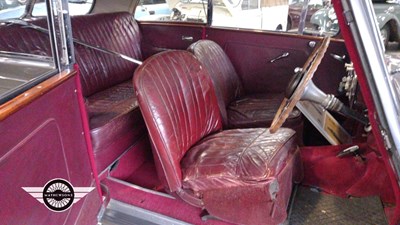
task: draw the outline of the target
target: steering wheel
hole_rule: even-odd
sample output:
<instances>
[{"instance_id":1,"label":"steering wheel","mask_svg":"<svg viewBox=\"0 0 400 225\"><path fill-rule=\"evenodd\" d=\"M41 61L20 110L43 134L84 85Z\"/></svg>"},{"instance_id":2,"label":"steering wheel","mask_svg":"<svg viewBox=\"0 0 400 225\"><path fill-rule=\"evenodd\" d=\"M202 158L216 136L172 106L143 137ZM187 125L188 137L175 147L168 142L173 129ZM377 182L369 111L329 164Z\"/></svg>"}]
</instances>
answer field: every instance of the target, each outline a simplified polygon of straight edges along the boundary
<instances>
[{"instance_id":1,"label":"steering wheel","mask_svg":"<svg viewBox=\"0 0 400 225\"><path fill-rule=\"evenodd\" d=\"M291 81L286 89L285 96L274 118L270 127L270 133L275 133L282 125L288 117L297 103L301 98L309 82L312 78L314 74L322 60L325 54L330 42L330 37L325 37L314 50L309 57L302 68L302 70L292 77Z\"/></svg>"}]
</instances>

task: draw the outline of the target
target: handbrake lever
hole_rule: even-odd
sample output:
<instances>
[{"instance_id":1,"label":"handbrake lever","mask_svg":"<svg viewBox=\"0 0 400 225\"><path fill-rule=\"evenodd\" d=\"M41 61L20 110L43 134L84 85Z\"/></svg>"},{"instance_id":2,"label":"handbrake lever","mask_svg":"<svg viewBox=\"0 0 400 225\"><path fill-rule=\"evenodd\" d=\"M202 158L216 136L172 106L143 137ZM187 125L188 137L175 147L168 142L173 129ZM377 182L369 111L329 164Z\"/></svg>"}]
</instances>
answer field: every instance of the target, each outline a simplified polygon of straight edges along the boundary
<instances>
[{"instance_id":1,"label":"handbrake lever","mask_svg":"<svg viewBox=\"0 0 400 225\"><path fill-rule=\"evenodd\" d=\"M341 158L343 158L345 156L352 155L356 157L358 157L363 161L366 159L361 155L359 146L358 145L354 145L354 146L349 147L343 150L336 155L336 157Z\"/></svg>"}]
</instances>

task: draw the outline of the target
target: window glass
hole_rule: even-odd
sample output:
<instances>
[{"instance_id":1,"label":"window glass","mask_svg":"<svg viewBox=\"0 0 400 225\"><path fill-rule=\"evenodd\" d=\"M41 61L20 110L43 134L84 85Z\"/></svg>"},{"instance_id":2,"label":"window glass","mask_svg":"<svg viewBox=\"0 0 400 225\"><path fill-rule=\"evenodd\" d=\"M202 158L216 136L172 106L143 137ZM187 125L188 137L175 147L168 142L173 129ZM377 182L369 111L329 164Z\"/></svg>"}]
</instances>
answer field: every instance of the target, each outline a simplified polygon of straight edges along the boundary
<instances>
[{"instance_id":1,"label":"window glass","mask_svg":"<svg viewBox=\"0 0 400 225\"><path fill-rule=\"evenodd\" d=\"M0 0L0 20L3 20L13 18L17 18L21 16L24 13L25 7L27 0Z\"/></svg>"},{"instance_id":2,"label":"window glass","mask_svg":"<svg viewBox=\"0 0 400 225\"><path fill-rule=\"evenodd\" d=\"M26 5L29 0L0 0L0 20L4 20L8 19L19 18L23 15L25 11ZM68 0L68 4L70 15L81 15L86 14L90 12L92 8L94 0ZM37 0L32 12L32 16L46 16L46 9L44 0Z\"/></svg>"},{"instance_id":3,"label":"window glass","mask_svg":"<svg viewBox=\"0 0 400 225\"><path fill-rule=\"evenodd\" d=\"M309 4L306 9L307 11L305 20L303 26L300 22L300 15L302 15L297 12L301 12L303 8L304 1L300 0L299 3L294 4L290 5L289 10L289 16L291 24L291 29L295 29L301 33L312 35L321 36L336 36L339 32L339 27L337 18L330 0L310 0ZM296 29L300 27L300 30ZM304 27L302 30L302 26Z\"/></svg>"},{"instance_id":4,"label":"window glass","mask_svg":"<svg viewBox=\"0 0 400 225\"><path fill-rule=\"evenodd\" d=\"M288 19L289 4L288 0L215 0L213 3L213 15L212 26L232 27L253 29L272 30L286 30Z\"/></svg>"},{"instance_id":5,"label":"window glass","mask_svg":"<svg viewBox=\"0 0 400 225\"><path fill-rule=\"evenodd\" d=\"M140 0L139 4L136 8L135 13L135 19L142 21L173 21L197 23L206 23L207 19L208 0L173 0L169 1L161 0Z\"/></svg>"},{"instance_id":6,"label":"window glass","mask_svg":"<svg viewBox=\"0 0 400 225\"><path fill-rule=\"evenodd\" d=\"M3 19L0 23L2 43L0 41L0 104L5 102L54 75L66 69L72 68L74 62L72 43L65 34L70 31L68 14L62 14L66 10L62 7L67 5L67 1L52 0L54 5L52 5L54 14L52 17L48 16L46 10L42 13L47 16L33 22L29 20L13 19L19 17L25 13L25 7L29 7L30 4L22 3L17 3L13 7L9 7L0 11L15 12L7 19ZM23 8L20 14L15 13L19 8ZM53 30L55 35L49 35L49 30Z\"/></svg>"},{"instance_id":7,"label":"window glass","mask_svg":"<svg viewBox=\"0 0 400 225\"><path fill-rule=\"evenodd\" d=\"M305 0L212 0L213 12L211 26L223 27L279 31L284 31L319 36L326 36L324 35L336 36L339 32L339 28L336 16L329 0L309 0L308 6L304 7ZM208 4L207 0L140 0L135 12L135 19L142 21L173 21L197 23L207 23L207 11ZM302 23L301 16L304 9L308 10Z\"/></svg>"},{"instance_id":8,"label":"window glass","mask_svg":"<svg viewBox=\"0 0 400 225\"><path fill-rule=\"evenodd\" d=\"M259 5L258 7L258 0L243 0L241 7L243 9L241 10L257 9L258 9Z\"/></svg>"},{"instance_id":9,"label":"window glass","mask_svg":"<svg viewBox=\"0 0 400 225\"><path fill-rule=\"evenodd\" d=\"M68 0L68 5L69 11L71 16L76 15L84 15L90 13L91 10L93 6L94 0ZM32 14L34 16L45 16L46 14L46 8L44 0L38 0L35 5Z\"/></svg>"}]
</instances>

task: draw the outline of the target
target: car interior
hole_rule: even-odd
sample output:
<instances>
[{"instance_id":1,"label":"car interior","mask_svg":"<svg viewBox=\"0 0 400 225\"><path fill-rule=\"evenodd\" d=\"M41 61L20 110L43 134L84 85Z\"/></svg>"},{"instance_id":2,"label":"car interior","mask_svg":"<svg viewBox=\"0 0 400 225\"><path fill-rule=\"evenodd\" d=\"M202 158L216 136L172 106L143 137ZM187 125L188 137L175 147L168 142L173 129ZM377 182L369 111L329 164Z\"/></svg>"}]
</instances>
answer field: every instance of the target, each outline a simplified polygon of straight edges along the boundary
<instances>
[{"instance_id":1,"label":"car interior","mask_svg":"<svg viewBox=\"0 0 400 225\"><path fill-rule=\"evenodd\" d=\"M351 210L348 221L360 224L387 224L396 213L396 195L392 185L393 177L381 152L377 148L375 137L367 125L336 112L330 112L350 137L350 141L332 146L295 105L308 85L301 82L312 81L322 92L330 94L357 113L365 116L367 109L363 95L358 88L350 99L343 87L343 79L351 75L349 52L342 38L299 35L295 33L245 30L211 26L201 23L150 21L138 21L133 15L137 2L125 0L117 4L104 0L96 0L90 14L70 16L73 39L136 59L140 64L131 62L115 55L74 42L75 68L78 72L84 107L82 120L88 123L90 142L88 146L91 172L101 188L103 207L112 199L192 224L306 224L300 221L316 224L318 216L313 215L318 209L321 194L332 204L340 199L362 206L371 205L366 211L340 207L331 210L338 214ZM0 51L24 53L46 56L53 54L48 35L34 28L38 26L47 29L47 20L43 17L30 17L24 21L35 26L23 26L17 23L0 23ZM296 84L297 73L302 81ZM327 215L324 224L331 224Z\"/></svg>"}]
</instances>

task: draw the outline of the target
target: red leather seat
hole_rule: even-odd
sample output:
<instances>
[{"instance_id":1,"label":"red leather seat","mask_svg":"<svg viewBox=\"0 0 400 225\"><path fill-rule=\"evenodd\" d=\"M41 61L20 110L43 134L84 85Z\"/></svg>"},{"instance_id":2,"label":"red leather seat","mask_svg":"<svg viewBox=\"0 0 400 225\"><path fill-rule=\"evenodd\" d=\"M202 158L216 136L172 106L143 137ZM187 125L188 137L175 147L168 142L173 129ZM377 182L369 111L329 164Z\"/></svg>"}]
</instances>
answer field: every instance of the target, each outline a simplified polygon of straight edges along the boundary
<instances>
[{"instance_id":1,"label":"red leather seat","mask_svg":"<svg viewBox=\"0 0 400 225\"><path fill-rule=\"evenodd\" d=\"M275 224L282 223L285 219L293 181L299 181L302 175L301 163L295 139L295 131L284 127L272 135L267 128L240 129L222 130L222 121L213 86L208 71L204 69L194 55L184 51L167 51L154 56L147 60L136 71L134 77L134 84L142 113L150 135L158 174L167 190L193 205L204 208L212 215L226 221L242 224Z\"/></svg>"},{"instance_id":2,"label":"red leather seat","mask_svg":"<svg viewBox=\"0 0 400 225\"><path fill-rule=\"evenodd\" d=\"M218 102L223 120L224 127L233 128L269 127L280 104L283 98L283 93L253 94L247 94L244 90L241 81L230 60L221 47L216 43L210 40L200 40L190 45L188 50L193 53L206 68L210 74L215 85ZM293 128L300 135L302 130L303 126L301 114L296 108L283 126Z\"/></svg>"},{"instance_id":3,"label":"red leather seat","mask_svg":"<svg viewBox=\"0 0 400 225\"><path fill-rule=\"evenodd\" d=\"M80 76L88 113L92 143L97 169L99 172L103 171L108 167L120 156L138 141L146 132L145 125L138 106L131 79L137 65L112 55L93 50L81 45L75 44L75 54L77 63L80 69ZM118 52L139 60L142 58L140 45L141 41L141 36L138 25L130 13L124 12L117 13L106 13L71 17L71 21L74 37L84 42Z\"/></svg>"},{"instance_id":4,"label":"red leather seat","mask_svg":"<svg viewBox=\"0 0 400 225\"><path fill-rule=\"evenodd\" d=\"M75 43L75 58L79 68L83 94L85 98L96 165L99 172L104 171L120 156L146 134L146 128L138 106L136 97L133 90L132 77L137 65L115 56L87 48ZM129 12L119 12L117 13L104 13L76 16L71 17L72 30L74 38L92 45L115 51L139 60L143 59L140 46L141 36L138 24ZM0 50L28 53L51 56L51 47L48 35L19 25L0 26L1 31L0 40ZM32 23L47 29L47 19L35 19Z\"/></svg>"},{"instance_id":5,"label":"red leather seat","mask_svg":"<svg viewBox=\"0 0 400 225\"><path fill-rule=\"evenodd\" d=\"M147 131L140 111L131 80L116 85L86 98L86 103L89 120L92 143L97 168L100 173L111 164L128 149L136 143Z\"/></svg>"}]
</instances>

